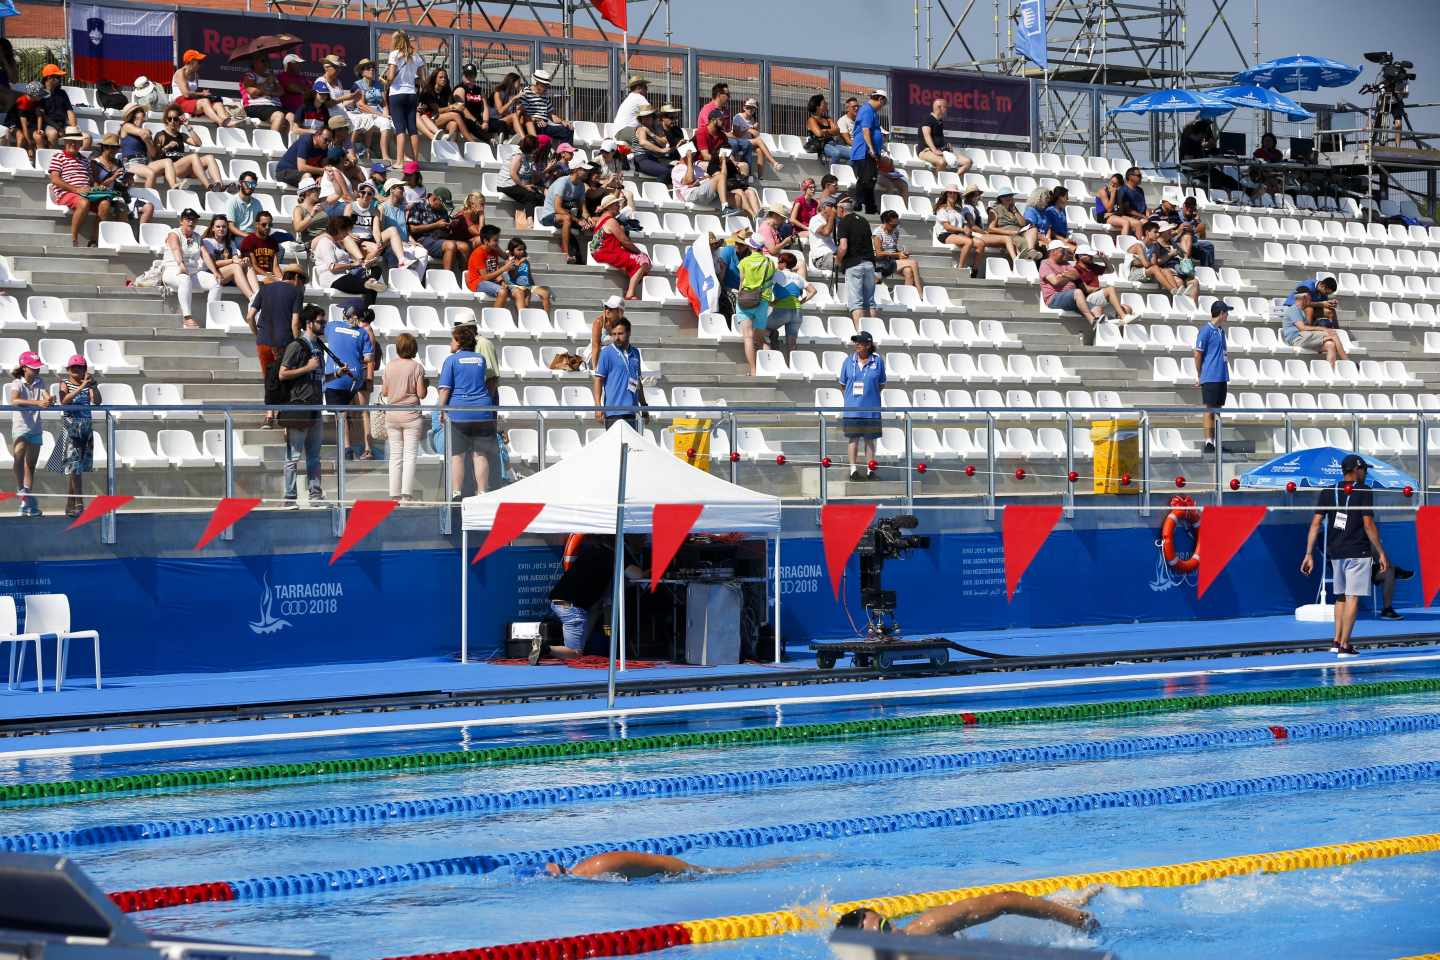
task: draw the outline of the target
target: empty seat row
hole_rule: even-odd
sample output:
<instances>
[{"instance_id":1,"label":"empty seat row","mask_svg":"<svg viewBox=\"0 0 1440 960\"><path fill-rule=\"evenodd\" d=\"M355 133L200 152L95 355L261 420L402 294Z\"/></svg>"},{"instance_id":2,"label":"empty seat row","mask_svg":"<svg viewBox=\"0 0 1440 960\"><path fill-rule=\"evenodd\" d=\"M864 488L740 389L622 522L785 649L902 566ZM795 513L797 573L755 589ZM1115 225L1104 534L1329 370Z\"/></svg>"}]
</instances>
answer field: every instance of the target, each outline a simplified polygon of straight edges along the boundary
<instances>
[{"instance_id":1,"label":"empty seat row","mask_svg":"<svg viewBox=\"0 0 1440 960\"><path fill-rule=\"evenodd\" d=\"M224 431L219 429L204 430L199 439L189 431L178 429L162 429L157 431L154 445L144 431L132 429L116 429L115 435L114 463L123 469L212 468L223 465L225 460ZM235 432L232 444L232 458L235 466L255 467L261 464L260 455L244 446ZM110 454L105 445L105 431L95 431L92 463L97 467L108 466ZM53 432L46 430L40 456L42 464L48 459L57 439ZM0 467L9 468L13 463L10 443L6 442L0 450Z\"/></svg>"},{"instance_id":2,"label":"empty seat row","mask_svg":"<svg viewBox=\"0 0 1440 960\"><path fill-rule=\"evenodd\" d=\"M111 339L88 339L83 342L83 355L92 370L101 374L119 375L138 374L143 370L141 359L127 356L123 342ZM70 359L78 353L73 340L60 338L40 338L35 349L48 371L54 373L64 371ZM20 354L32 349L24 339L0 336L0 368L9 371L18 365Z\"/></svg>"},{"instance_id":3,"label":"empty seat row","mask_svg":"<svg viewBox=\"0 0 1440 960\"><path fill-rule=\"evenodd\" d=\"M1264 393L1241 391L1227 408L1230 418L1260 421L1282 419L1287 411L1292 418L1317 419L1338 414L1361 414L1369 418L1380 417L1406 419L1419 414L1440 413L1440 395L1399 393L1394 394L1376 393L1365 394L1349 392L1342 394L1323 392L1317 394L1270 392ZM1244 414L1237 413L1230 407L1247 410Z\"/></svg>"},{"instance_id":4,"label":"empty seat row","mask_svg":"<svg viewBox=\"0 0 1440 960\"><path fill-rule=\"evenodd\" d=\"M1005 383L1080 383L1080 378L1065 367L1058 355L1011 354L1009 358L996 354L951 353L946 358L935 352L921 352L912 357L904 352L885 355L887 379L902 382L930 382L955 381ZM757 376L785 380L835 380L849 353L836 350L823 351L818 357L813 351L793 350L788 359L780 351L762 350L756 353Z\"/></svg>"},{"instance_id":5,"label":"empty seat row","mask_svg":"<svg viewBox=\"0 0 1440 960\"><path fill-rule=\"evenodd\" d=\"M1230 383L1237 385L1267 385L1308 387L1329 385L1410 387L1421 385L1421 379L1410 373L1403 361L1343 360L1333 365L1323 360L1315 359L1308 362L1298 359L1287 360L1239 358L1231 361L1229 367ZM1193 356L1178 359L1162 355L1153 361L1152 377L1158 382L1185 386L1194 384L1197 379Z\"/></svg>"},{"instance_id":6,"label":"empty seat row","mask_svg":"<svg viewBox=\"0 0 1440 960\"><path fill-rule=\"evenodd\" d=\"M1376 456L1399 456L1414 455L1419 452L1418 427L1382 427L1360 426L1353 430L1343 427L1304 427L1290 430L1288 436L1283 428L1275 429L1270 439L1272 450L1277 453L1322 446L1337 446L1343 449L1358 449ZM1440 452L1440 430L1429 430L1427 446L1430 456Z\"/></svg>"}]
</instances>

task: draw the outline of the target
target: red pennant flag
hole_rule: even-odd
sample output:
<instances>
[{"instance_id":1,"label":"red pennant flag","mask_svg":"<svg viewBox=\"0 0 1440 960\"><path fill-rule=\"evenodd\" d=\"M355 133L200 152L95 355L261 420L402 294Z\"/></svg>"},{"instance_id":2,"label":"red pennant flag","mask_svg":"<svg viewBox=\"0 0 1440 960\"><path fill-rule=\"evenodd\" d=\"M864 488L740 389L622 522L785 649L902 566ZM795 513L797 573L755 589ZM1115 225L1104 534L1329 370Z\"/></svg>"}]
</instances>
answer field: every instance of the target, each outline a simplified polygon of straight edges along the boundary
<instances>
[{"instance_id":1,"label":"red pennant flag","mask_svg":"<svg viewBox=\"0 0 1440 960\"><path fill-rule=\"evenodd\" d=\"M1422 579L1422 604L1428 607L1434 600L1440 588L1440 505L1427 505L1419 508L1416 517L1416 529L1418 544L1418 550Z\"/></svg>"},{"instance_id":2,"label":"red pennant flag","mask_svg":"<svg viewBox=\"0 0 1440 960\"><path fill-rule=\"evenodd\" d=\"M1062 508L1059 504L1051 506L1045 505L1005 505L1002 516L1002 538L1007 594L1007 602L1011 601L1020 580L1061 516Z\"/></svg>"},{"instance_id":3,"label":"red pennant flag","mask_svg":"<svg viewBox=\"0 0 1440 960\"><path fill-rule=\"evenodd\" d=\"M522 503L502 502L497 508L494 522L485 539L471 560L472 565L484 557L508 545L523 533L544 508L544 503Z\"/></svg>"},{"instance_id":4,"label":"red pennant flag","mask_svg":"<svg viewBox=\"0 0 1440 960\"><path fill-rule=\"evenodd\" d=\"M346 525L340 540L329 561L330 566L357 545L382 522L398 506L398 501L386 499L384 500L357 500L352 505Z\"/></svg>"},{"instance_id":5,"label":"red pennant flag","mask_svg":"<svg viewBox=\"0 0 1440 960\"><path fill-rule=\"evenodd\" d=\"M827 504L822 509L821 518L822 536L825 560L835 598L839 600L841 578L849 558L856 548L866 529L870 524L877 510L877 504Z\"/></svg>"},{"instance_id":6,"label":"red pennant flag","mask_svg":"<svg viewBox=\"0 0 1440 960\"><path fill-rule=\"evenodd\" d=\"M1203 596L1207 589L1263 520L1267 511L1266 506L1207 506L1202 509L1199 542L1197 546L1200 556L1197 585L1197 599Z\"/></svg>"},{"instance_id":7,"label":"red pennant flag","mask_svg":"<svg viewBox=\"0 0 1440 960\"><path fill-rule=\"evenodd\" d=\"M126 495L97 495L91 501L88 507L71 523L67 529L75 529L123 506L133 500L134 496Z\"/></svg>"},{"instance_id":8,"label":"red pennant flag","mask_svg":"<svg viewBox=\"0 0 1440 960\"><path fill-rule=\"evenodd\" d=\"M209 524L194 548L198 551L260 504L261 500L257 498L224 498L219 503L212 514Z\"/></svg>"},{"instance_id":9,"label":"red pennant flag","mask_svg":"<svg viewBox=\"0 0 1440 960\"><path fill-rule=\"evenodd\" d=\"M627 31L627 0L592 0L596 9L604 19L623 31Z\"/></svg>"},{"instance_id":10,"label":"red pennant flag","mask_svg":"<svg viewBox=\"0 0 1440 960\"><path fill-rule=\"evenodd\" d=\"M657 504L653 509L652 534L651 592L654 592L662 576L703 511L703 504Z\"/></svg>"},{"instance_id":11,"label":"red pennant flag","mask_svg":"<svg viewBox=\"0 0 1440 960\"><path fill-rule=\"evenodd\" d=\"M14 492L0 491L0 502L3 502L15 497L16 495Z\"/></svg>"}]
</instances>

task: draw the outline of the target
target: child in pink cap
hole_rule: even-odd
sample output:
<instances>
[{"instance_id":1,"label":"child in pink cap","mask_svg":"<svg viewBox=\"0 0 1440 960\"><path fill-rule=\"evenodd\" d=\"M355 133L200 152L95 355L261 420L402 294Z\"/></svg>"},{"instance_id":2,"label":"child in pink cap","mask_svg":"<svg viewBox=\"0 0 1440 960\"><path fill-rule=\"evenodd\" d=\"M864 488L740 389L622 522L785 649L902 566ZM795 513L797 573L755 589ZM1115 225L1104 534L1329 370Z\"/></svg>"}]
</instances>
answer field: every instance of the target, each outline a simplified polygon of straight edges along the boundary
<instances>
[{"instance_id":1,"label":"child in pink cap","mask_svg":"<svg viewBox=\"0 0 1440 960\"><path fill-rule=\"evenodd\" d=\"M53 403L63 409L59 442L61 446L59 471L67 477L66 515L72 518L80 516L84 505L82 486L83 474L93 470L93 436L91 407L101 404L100 391L84 356L77 354L70 357L66 364L66 372L52 388Z\"/></svg>"},{"instance_id":2,"label":"child in pink cap","mask_svg":"<svg viewBox=\"0 0 1440 960\"><path fill-rule=\"evenodd\" d=\"M51 406L51 399L39 374L44 364L34 351L25 351L20 355L17 368L12 371L12 381L6 386L5 403L18 409L13 411L11 435L15 477L21 516L41 516L41 511L30 494L37 460L43 444L43 432L41 424L41 411Z\"/></svg>"}]
</instances>

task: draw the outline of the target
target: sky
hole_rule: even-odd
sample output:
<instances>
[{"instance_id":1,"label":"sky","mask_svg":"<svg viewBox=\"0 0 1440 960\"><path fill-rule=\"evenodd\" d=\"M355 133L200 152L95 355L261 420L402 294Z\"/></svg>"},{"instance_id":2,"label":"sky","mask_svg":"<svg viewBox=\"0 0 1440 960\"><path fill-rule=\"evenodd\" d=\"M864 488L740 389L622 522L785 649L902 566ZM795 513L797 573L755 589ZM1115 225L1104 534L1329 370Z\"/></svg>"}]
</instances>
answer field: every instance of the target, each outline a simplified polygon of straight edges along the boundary
<instances>
[{"instance_id":1,"label":"sky","mask_svg":"<svg viewBox=\"0 0 1440 960\"><path fill-rule=\"evenodd\" d=\"M762 54L914 66L913 0L793 0L785 5L784 22L776 29L756 29L775 9L775 0L672 0L671 16L675 42L715 50L744 50ZM1341 90L1299 95L1331 102L1338 96L1358 103L1360 84L1376 75L1375 65L1362 60L1364 51L1391 50L1398 58L1416 61L1418 78L1412 85L1411 102L1440 102L1440 58L1427 63L1425 50L1435 48L1440 40L1440 0L1365 0L1365 16L1355 16L1355 0L1261 0L1261 60L1298 53L1322 54L1365 68L1359 81ZM981 58L994 55L992 0L977 0L966 30L967 39ZM1232 30L1247 56L1253 45L1254 0L1230 0L1227 15ZM1228 69L1237 61L1232 46L1212 32L1193 64L1199 69ZM1189 0L1191 35L1202 30L1212 6L1208 0ZM1440 108L1411 115L1416 129L1440 130ZM937 53L943 40L945 19L936 5L931 17ZM652 7L649 2L630 4L630 19L639 24ZM958 16L967 0L946 0L951 13ZM649 34L663 40L663 26ZM856 31L855 23L870 23L864 31ZM925 0L919 0L923 24ZM876 11L886 12L878 23Z\"/></svg>"}]
</instances>

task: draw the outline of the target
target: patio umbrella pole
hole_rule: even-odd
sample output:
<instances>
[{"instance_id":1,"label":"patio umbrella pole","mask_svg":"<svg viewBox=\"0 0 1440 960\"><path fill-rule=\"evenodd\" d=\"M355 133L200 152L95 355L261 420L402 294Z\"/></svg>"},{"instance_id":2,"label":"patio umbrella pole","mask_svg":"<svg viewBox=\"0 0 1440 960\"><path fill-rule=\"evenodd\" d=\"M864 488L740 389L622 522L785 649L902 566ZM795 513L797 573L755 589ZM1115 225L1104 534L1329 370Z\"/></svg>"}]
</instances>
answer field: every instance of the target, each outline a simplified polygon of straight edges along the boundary
<instances>
[{"instance_id":1,"label":"patio umbrella pole","mask_svg":"<svg viewBox=\"0 0 1440 960\"><path fill-rule=\"evenodd\" d=\"M616 512L615 555L612 589L612 612L607 685L607 707L613 709L615 703L617 644L621 644L625 620L624 613L624 576L625 572L624 529L625 496L628 459L628 444L622 442L620 449Z\"/></svg>"}]
</instances>

